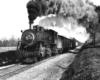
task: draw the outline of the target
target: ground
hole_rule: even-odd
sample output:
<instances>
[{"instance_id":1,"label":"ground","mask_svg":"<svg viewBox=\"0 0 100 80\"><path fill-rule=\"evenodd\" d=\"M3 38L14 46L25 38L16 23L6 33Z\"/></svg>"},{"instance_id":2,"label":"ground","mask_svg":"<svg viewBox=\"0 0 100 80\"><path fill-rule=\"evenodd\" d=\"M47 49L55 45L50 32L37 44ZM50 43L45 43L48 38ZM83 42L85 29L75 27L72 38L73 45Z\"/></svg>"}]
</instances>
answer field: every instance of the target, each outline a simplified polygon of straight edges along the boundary
<instances>
[{"instance_id":1,"label":"ground","mask_svg":"<svg viewBox=\"0 0 100 80\"><path fill-rule=\"evenodd\" d=\"M62 76L61 75L65 70L71 63L75 56L75 54L67 53L60 55L55 57L55 58L50 59L46 59L48 60L40 64L25 71L15 75L11 77L6 79L7 80L60 80L58 79Z\"/></svg>"},{"instance_id":2,"label":"ground","mask_svg":"<svg viewBox=\"0 0 100 80\"><path fill-rule=\"evenodd\" d=\"M9 51L12 50L16 50L18 48L14 47L0 47L0 53L3 52Z\"/></svg>"}]
</instances>

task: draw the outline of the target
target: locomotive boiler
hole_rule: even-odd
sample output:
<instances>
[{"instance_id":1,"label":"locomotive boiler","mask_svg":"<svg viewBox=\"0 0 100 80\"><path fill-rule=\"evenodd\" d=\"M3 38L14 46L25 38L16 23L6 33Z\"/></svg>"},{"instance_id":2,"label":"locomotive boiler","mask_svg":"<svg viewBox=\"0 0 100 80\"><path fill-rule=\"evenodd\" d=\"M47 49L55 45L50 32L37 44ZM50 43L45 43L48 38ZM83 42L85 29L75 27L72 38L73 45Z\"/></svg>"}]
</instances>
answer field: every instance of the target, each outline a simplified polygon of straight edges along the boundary
<instances>
[{"instance_id":1,"label":"locomotive boiler","mask_svg":"<svg viewBox=\"0 0 100 80\"><path fill-rule=\"evenodd\" d=\"M17 51L17 55L18 59L24 62L36 62L42 60L42 59L50 57L58 54L61 53L67 52L68 50L73 49L76 47L76 44L74 39L68 39L62 36L58 35L58 33L52 30L47 30L40 26L37 26L37 25L32 28L34 29L29 29L24 31L23 33L22 31L21 41L18 42Z\"/></svg>"}]
</instances>

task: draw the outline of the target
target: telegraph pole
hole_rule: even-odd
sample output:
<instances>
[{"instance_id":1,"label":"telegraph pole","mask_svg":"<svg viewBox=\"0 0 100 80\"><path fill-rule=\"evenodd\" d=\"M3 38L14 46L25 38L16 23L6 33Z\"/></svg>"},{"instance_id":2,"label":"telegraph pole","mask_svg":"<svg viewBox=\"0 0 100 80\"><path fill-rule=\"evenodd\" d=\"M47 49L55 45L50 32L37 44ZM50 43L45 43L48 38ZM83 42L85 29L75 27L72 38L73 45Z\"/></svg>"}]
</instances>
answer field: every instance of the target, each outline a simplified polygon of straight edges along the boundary
<instances>
[{"instance_id":1,"label":"telegraph pole","mask_svg":"<svg viewBox=\"0 0 100 80\"><path fill-rule=\"evenodd\" d=\"M95 47L95 27L94 25L93 32L93 41Z\"/></svg>"},{"instance_id":2,"label":"telegraph pole","mask_svg":"<svg viewBox=\"0 0 100 80\"><path fill-rule=\"evenodd\" d=\"M92 39L92 43L94 47L95 45L95 36L96 30L95 32L96 28L96 24L95 26L91 21L89 24L89 29L91 30L89 30L91 34Z\"/></svg>"},{"instance_id":3,"label":"telegraph pole","mask_svg":"<svg viewBox=\"0 0 100 80\"><path fill-rule=\"evenodd\" d=\"M92 24L92 28L93 38L93 44L95 47L95 36L96 30L95 32L96 28L96 25Z\"/></svg>"}]
</instances>

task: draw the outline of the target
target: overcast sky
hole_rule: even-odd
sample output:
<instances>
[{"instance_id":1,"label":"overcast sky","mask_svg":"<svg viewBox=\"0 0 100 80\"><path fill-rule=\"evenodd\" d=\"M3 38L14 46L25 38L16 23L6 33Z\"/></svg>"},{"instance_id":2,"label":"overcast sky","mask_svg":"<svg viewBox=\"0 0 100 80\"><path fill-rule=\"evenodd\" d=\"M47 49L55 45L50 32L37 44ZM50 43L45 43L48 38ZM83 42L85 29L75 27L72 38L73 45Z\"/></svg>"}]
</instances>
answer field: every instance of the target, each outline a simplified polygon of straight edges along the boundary
<instances>
[{"instance_id":1,"label":"overcast sky","mask_svg":"<svg viewBox=\"0 0 100 80\"><path fill-rule=\"evenodd\" d=\"M4 37L6 38L10 38L11 36L15 36L17 39L19 37L20 39L21 34L20 30L28 29L29 27L28 21L29 23L28 19L28 15L26 5L29 0L0 0L0 39ZM100 3L100 1L98 0L90 0L92 1L96 4L99 5Z\"/></svg>"},{"instance_id":2,"label":"overcast sky","mask_svg":"<svg viewBox=\"0 0 100 80\"><path fill-rule=\"evenodd\" d=\"M26 5L29 0L0 0L0 39L4 37L9 38L12 36L19 37L20 37L21 33L20 32L21 28L23 30L24 29L28 29L29 28L28 19L28 15Z\"/></svg>"}]
</instances>

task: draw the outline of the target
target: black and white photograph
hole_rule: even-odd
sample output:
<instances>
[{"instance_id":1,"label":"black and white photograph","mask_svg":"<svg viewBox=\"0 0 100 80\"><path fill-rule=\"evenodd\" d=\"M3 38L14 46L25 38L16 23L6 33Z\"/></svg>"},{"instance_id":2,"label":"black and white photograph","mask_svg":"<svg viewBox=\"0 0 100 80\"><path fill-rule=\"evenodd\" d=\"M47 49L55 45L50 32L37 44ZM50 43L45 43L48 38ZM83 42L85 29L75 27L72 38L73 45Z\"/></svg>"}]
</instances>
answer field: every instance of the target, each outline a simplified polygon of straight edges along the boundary
<instances>
[{"instance_id":1,"label":"black and white photograph","mask_svg":"<svg viewBox=\"0 0 100 80\"><path fill-rule=\"evenodd\" d=\"M5 0L1 0L0 3L0 80L100 80L100 1L98 0Z\"/></svg>"}]
</instances>

